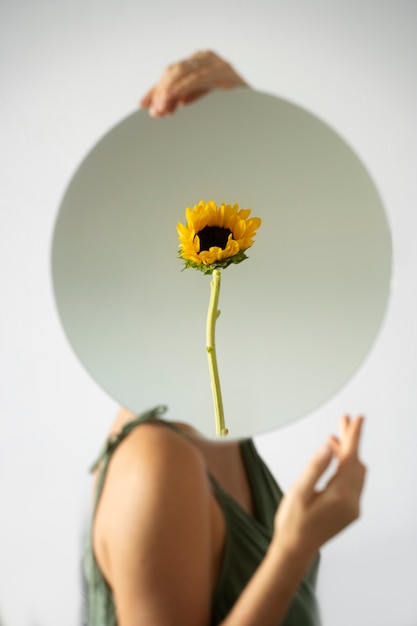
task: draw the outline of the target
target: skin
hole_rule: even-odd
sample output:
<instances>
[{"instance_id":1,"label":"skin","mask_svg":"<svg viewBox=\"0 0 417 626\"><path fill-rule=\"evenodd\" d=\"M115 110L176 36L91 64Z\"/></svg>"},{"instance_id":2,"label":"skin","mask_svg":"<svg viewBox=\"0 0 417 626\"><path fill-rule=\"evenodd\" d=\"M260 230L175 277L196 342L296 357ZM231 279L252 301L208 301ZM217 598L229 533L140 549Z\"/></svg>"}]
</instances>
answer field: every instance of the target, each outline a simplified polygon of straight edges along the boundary
<instances>
[{"instance_id":1,"label":"skin","mask_svg":"<svg viewBox=\"0 0 417 626\"><path fill-rule=\"evenodd\" d=\"M147 423L134 430L119 446L113 454L95 520L93 538L97 561L113 592L120 626L137 626L149 623L158 626L206 626L209 622L211 599L221 568L226 528L223 514L213 493L206 471L212 472L223 486L249 514L253 514L251 494L237 442L208 442L188 426L177 424L184 436L162 425ZM282 501L275 518L275 534L265 558L225 620L222 626L276 626L284 617L295 591L320 547L358 518L360 497L365 477L365 467L359 459L358 451L363 419L344 416L339 423L339 437L331 436L325 445L316 452ZM333 458L337 459L337 468L325 488L318 492L315 486ZM134 415L122 410L112 430L114 435Z\"/></svg>"},{"instance_id":2,"label":"skin","mask_svg":"<svg viewBox=\"0 0 417 626\"><path fill-rule=\"evenodd\" d=\"M242 86L248 86L242 77L238 75L231 65L211 51L205 51L195 53L185 60L180 61L167 67L158 83L147 92L140 102L141 107L147 109L153 117L161 117L172 114L179 107L193 102L211 91L218 89L230 89Z\"/></svg>"},{"instance_id":3,"label":"skin","mask_svg":"<svg viewBox=\"0 0 417 626\"><path fill-rule=\"evenodd\" d=\"M180 434L156 422L143 424L131 432L120 444L112 455L93 527L93 546L97 561L113 593L119 626L209 626L212 594L220 573L224 553L226 525L222 510L213 494L208 472L212 473L223 487L249 514L253 515L252 495L237 442L215 442L204 439L191 427L177 422ZM299 584L320 547L359 517L361 496L366 470L358 455L364 418L344 416L339 420L339 436L331 435L328 440L313 456L283 499L275 515L275 532L267 554L221 626L276 626L282 621ZM142 99L141 106L156 118L171 114L179 107L194 101L214 89L229 89L247 84L230 65L212 52L197 52L189 58L168 67L159 81ZM114 436L134 415L122 408L109 434ZM336 469L325 487L320 490L315 487L333 459L337 460Z\"/></svg>"}]
</instances>

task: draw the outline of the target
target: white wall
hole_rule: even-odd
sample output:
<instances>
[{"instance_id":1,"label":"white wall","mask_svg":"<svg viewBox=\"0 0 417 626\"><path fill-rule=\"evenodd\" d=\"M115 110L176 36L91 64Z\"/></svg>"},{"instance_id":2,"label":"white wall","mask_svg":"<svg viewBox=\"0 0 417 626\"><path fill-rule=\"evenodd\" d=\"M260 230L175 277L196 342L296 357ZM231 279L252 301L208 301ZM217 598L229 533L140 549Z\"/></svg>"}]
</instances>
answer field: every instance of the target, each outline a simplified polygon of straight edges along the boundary
<instances>
[{"instance_id":1,"label":"white wall","mask_svg":"<svg viewBox=\"0 0 417 626\"><path fill-rule=\"evenodd\" d=\"M198 2L189 0L140 2L117 0L16 0L0 5L1 123L0 266L1 279L0 348L1 431L0 438L0 614L6 626L71 626L79 623L79 559L84 517L90 488L86 470L106 431L117 405L87 376L66 342L55 312L50 279L49 254L53 224L63 190L78 163L99 136L128 113L168 63L198 49L213 48L231 60L254 87L286 97L322 117L352 144L377 182L391 222L395 256L395 275L392 297L385 324L371 354L350 383L322 409L279 432L257 438L258 446L285 488L296 477L311 451L332 431L341 412L364 412L368 417L363 455L370 469L365 494L362 520L324 548L320 588L325 626L416 626L417 500L415 496L417 421L417 332L417 247L414 243L416 229L417 95L417 3L413 0L245 0Z\"/></svg>"}]
</instances>

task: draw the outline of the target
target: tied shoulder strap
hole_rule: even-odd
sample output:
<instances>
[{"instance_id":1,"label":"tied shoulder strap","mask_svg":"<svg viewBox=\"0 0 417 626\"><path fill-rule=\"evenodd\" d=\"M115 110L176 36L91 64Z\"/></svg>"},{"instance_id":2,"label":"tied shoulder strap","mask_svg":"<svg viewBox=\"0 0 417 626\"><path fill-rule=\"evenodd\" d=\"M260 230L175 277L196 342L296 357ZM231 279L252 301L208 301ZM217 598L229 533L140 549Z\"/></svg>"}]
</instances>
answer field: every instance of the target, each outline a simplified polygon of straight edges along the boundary
<instances>
[{"instance_id":1,"label":"tied shoulder strap","mask_svg":"<svg viewBox=\"0 0 417 626\"><path fill-rule=\"evenodd\" d=\"M151 421L159 420L163 414L167 411L167 407L162 404L141 414L132 420L126 423L117 435L110 436L106 441L98 457L89 469L92 474L101 464L101 467L97 483L93 514L95 513L102 489L107 469L112 453L117 447L134 428L143 423Z\"/></svg>"}]
</instances>

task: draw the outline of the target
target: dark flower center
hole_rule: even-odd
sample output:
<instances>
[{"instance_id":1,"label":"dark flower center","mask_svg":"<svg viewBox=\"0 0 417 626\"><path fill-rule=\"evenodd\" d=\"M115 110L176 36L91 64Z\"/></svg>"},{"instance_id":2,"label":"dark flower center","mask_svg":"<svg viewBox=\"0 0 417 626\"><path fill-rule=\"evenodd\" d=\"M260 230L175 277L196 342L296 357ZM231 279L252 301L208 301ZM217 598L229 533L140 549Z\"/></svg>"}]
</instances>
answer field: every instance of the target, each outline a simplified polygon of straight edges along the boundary
<instances>
[{"instance_id":1,"label":"dark flower center","mask_svg":"<svg viewBox=\"0 0 417 626\"><path fill-rule=\"evenodd\" d=\"M229 236L232 232L230 229L222 227L214 226L205 226L202 230L197 233L200 240L200 252L204 251L208 251L212 247L218 247L224 250L226 247Z\"/></svg>"}]
</instances>

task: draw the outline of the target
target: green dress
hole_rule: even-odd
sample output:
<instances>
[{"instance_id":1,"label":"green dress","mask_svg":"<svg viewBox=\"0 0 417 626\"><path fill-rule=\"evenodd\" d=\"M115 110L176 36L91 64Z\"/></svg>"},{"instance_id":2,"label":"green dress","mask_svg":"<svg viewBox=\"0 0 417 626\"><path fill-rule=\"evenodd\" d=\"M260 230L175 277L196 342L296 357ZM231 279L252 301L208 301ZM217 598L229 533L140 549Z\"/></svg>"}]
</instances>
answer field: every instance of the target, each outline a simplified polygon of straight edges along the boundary
<instances>
[{"instance_id":1,"label":"green dress","mask_svg":"<svg viewBox=\"0 0 417 626\"><path fill-rule=\"evenodd\" d=\"M271 473L259 455L251 438L240 441L241 450L254 502L255 516L251 516L244 511L235 500L224 491L219 483L210 475L214 494L225 516L226 524L225 554L220 575L213 595L211 625L219 624L227 615L264 557L273 535L275 513L283 494ZM94 557L90 532L84 557L84 568L87 590L87 626L118 626L112 593L103 576ZM283 622L279 626L319 626L320 622L315 590L319 558L317 557L299 586ZM133 429L143 423L156 420L163 425L175 429L175 425L160 419L165 407L157 407L126 424L118 436L108 441L92 469L102 462L97 487L93 518L102 489L109 461L115 448Z\"/></svg>"}]
</instances>

